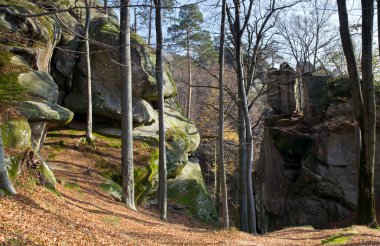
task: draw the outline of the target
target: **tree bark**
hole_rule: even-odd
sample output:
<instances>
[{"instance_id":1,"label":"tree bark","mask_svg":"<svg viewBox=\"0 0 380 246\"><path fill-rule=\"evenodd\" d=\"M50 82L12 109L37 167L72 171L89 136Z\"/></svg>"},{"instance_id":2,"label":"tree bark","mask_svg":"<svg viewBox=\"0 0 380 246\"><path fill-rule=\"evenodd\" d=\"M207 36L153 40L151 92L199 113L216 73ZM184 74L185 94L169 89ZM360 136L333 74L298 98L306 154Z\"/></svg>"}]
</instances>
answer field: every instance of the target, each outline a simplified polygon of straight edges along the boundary
<instances>
[{"instance_id":1,"label":"tree bark","mask_svg":"<svg viewBox=\"0 0 380 246\"><path fill-rule=\"evenodd\" d=\"M376 136L376 109L375 94L372 62L373 56L372 52L373 30L374 0L362 0L362 56L361 65L363 85L363 122L364 137L366 154L364 163L361 163L359 171L359 191L357 209L357 223L363 225L377 225L376 218L374 184L374 171Z\"/></svg>"},{"instance_id":2,"label":"tree bark","mask_svg":"<svg viewBox=\"0 0 380 246\"><path fill-rule=\"evenodd\" d=\"M156 37L157 41L156 56L156 77L158 89L159 103L159 197L160 219L163 220L167 220L167 180L166 157L165 137L164 106L165 103L164 98L164 91L163 68L163 44L162 23L162 19L161 15L162 11L161 6L162 3L161 0L155 0L156 10Z\"/></svg>"},{"instance_id":3,"label":"tree bark","mask_svg":"<svg viewBox=\"0 0 380 246\"><path fill-rule=\"evenodd\" d=\"M137 33L137 8L134 8L134 33L138 34Z\"/></svg>"},{"instance_id":4,"label":"tree bark","mask_svg":"<svg viewBox=\"0 0 380 246\"><path fill-rule=\"evenodd\" d=\"M248 222L247 183L247 157L246 134L246 127L244 113L244 107L242 98L242 94L244 89L245 88L241 86L242 82L244 85L243 76L243 70L241 62L241 40L235 40L236 60L237 64L236 68L237 72L238 92L239 96L238 103L238 121L239 143L239 195L240 217L240 230L247 232L249 231Z\"/></svg>"},{"instance_id":5,"label":"tree bark","mask_svg":"<svg viewBox=\"0 0 380 246\"><path fill-rule=\"evenodd\" d=\"M13 185L8 175L4 160L4 147L2 139L1 130L0 128L0 190L2 190L7 194L13 195L17 193L13 186Z\"/></svg>"},{"instance_id":6,"label":"tree bark","mask_svg":"<svg viewBox=\"0 0 380 246\"><path fill-rule=\"evenodd\" d=\"M187 32L187 53L188 71L188 92L187 109L187 118L191 119L191 110L192 92L192 81L191 64L190 47L189 35Z\"/></svg>"},{"instance_id":7,"label":"tree bark","mask_svg":"<svg viewBox=\"0 0 380 246\"><path fill-rule=\"evenodd\" d=\"M222 219L224 228L229 228L228 200L228 196L226 182L226 176L224 164L224 64L225 42L225 30L226 8L226 0L223 0L222 3L221 31L220 41L219 56L219 142L218 165L219 180L221 191L222 216Z\"/></svg>"},{"instance_id":8,"label":"tree bark","mask_svg":"<svg viewBox=\"0 0 380 246\"><path fill-rule=\"evenodd\" d=\"M133 133L132 90L131 65L130 36L130 0L121 0L120 17L120 58L121 70L122 96L121 104L122 108L122 176L123 182L122 198L122 202L132 209L136 209L134 199L134 180L133 157Z\"/></svg>"},{"instance_id":9,"label":"tree bark","mask_svg":"<svg viewBox=\"0 0 380 246\"><path fill-rule=\"evenodd\" d=\"M150 7L149 12L149 19L148 34L148 44L150 47L151 43L152 27L152 7ZM150 0L150 6L152 6L152 0Z\"/></svg>"},{"instance_id":10,"label":"tree bark","mask_svg":"<svg viewBox=\"0 0 380 246\"><path fill-rule=\"evenodd\" d=\"M87 121L86 138L88 142L92 142L93 137L92 132L93 125L92 114L92 97L91 68L90 55L89 34L89 29L91 18L91 9L90 11L91 0L85 0L86 11L85 30L85 41L86 55L87 77Z\"/></svg>"}]
</instances>

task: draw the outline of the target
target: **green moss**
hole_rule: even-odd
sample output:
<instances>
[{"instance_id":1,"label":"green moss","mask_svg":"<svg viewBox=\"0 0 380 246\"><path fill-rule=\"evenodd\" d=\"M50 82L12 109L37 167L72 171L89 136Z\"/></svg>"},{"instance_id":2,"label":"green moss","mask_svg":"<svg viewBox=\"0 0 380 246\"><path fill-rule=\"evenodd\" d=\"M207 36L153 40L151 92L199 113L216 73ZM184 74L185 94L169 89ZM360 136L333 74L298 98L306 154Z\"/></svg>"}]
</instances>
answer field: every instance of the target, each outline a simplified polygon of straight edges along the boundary
<instances>
[{"instance_id":1,"label":"green moss","mask_svg":"<svg viewBox=\"0 0 380 246\"><path fill-rule=\"evenodd\" d=\"M83 193L83 190L82 189L77 183L73 182L68 182L64 184L64 187L67 189L74 190L78 192Z\"/></svg>"},{"instance_id":2,"label":"green moss","mask_svg":"<svg viewBox=\"0 0 380 246\"><path fill-rule=\"evenodd\" d=\"M153 154L152 154L148 164L143 166L144 167L135 168L134 170L135 188L135 195L136 203L139 204L143 204L146 199L154 190L156 186L158 177L157 178L158 172L158 166L159 152L157 148Z\"/></svg>"},{"instance_id":3,"label":"green moss","mask_svg":"<svg viewBox=\"0 0 380 246\"><path fill-rule=\"evenodd\" d=\"M2 123L0 126L1 130L1 134L4 146L10 148L20 149L23 150L31 146L31 130L29 125L26 119L22 118L14 118L16 119L11 119Z\"/></svg>"},{"instance_id":4,"label":"green moss","mask_svg":"<svg viewBox=\"0 0 380 246\"><path fill-rule=\"evenodd\" d=\"M13 156L11 157L10 158L10 165L8 170L8 174L11 180L14 181L15 181L18 175L20 159L22 158Z\"/></svg>"},{"instance_id":5,"label":"green moss","mask_svg":"<svg viewBox=\"0 0 380 246\"><path fill-rule=\"evenodd\" d=\"M95 133L93 134L95 138L101 140L105 142L108 147L113 148L121 148L122 146L122 142L120 138L115 138L106 136L99 134Z\"/></svg>"},{"instance_id":6,"label":"green moss","mask_svg":"<svg viewBox=\"0 0 380 246\"><path fill-rule=\"evenodd\" d=\"M111 180L107 180L107 181L101 184L100 187L104 192L111 194L111 195L119 200L121 200L122 194L122 186L117 183Z\"/></svg>"},{"instance_id":7,"label":"green moss","mask_svg":"<svg viewBox=\"0 0 380 246\"><path fill-rule=\"evenodd\" d=\"M131 41L132 43L136 43L138 45L146 45L146 43L144 39L140 36L133 32L131 32Z\"/></svg>"},{"instance_id":8,"label":"green moss","mask_svg":"<svg viewBox=\"0 0 380 246\"><path fill-rule=\"evenodd\" d=\"M323 245L339 245L348 243L350 239L350 237L345 235L339 234L338 234L330 237L321 241Z\"/></svg>"},{"instance_id":9,"label":"green moss","mask_svg":"<svg viewBox=\"0 0 380 246\"><path fill-rule=\"evenodd\" d=\"M39 173L40 171L41 176L43 179L43 185L48 188L52 190L55 190L55 186L57 182L53 172L48 165L44 162L42 162L38 169Z\"/></svg>"},{"instance_id":10,"label":"green moss","mask_svg":"<svg viewBox=\"0 0 380 246\"><path fill-rule=\"evenodd\" d=\"M211 198L205 186L199 164L189 163L184 167L179 176L174 179L168 180L168 197L171 201L182 205L186 207L189 213L194 217L206 223L214 224L218 224L218 216L215 207Z\"/></svg>"}]
</instances>

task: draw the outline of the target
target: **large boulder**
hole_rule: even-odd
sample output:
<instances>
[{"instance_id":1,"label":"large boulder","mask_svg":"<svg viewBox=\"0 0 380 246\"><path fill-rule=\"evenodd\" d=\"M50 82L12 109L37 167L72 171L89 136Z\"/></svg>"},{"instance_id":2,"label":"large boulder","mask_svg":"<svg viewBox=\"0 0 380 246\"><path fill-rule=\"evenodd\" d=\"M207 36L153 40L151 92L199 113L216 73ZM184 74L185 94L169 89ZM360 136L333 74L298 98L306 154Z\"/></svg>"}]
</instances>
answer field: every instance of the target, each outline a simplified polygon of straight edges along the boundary
<instances>
[{"instance_id":1,"label":"large boulder","mask_svg":"<svg viewBox=\"0 0 380 246\"><path fill-rule=\"evenodd\" d=\"M54 103L46 102L25 101L20 103L19 104L19 110L29 121L34 122L47 122L53 126L60 125L64 125L70 122L73 117L73 113L69 110Z\"/></svg>"},{"instance_id":2,"label":"large boulder","mask_svg":"<svg viewBox=\"0 0 380 246\"><path fill-rule=\"evenodd\" d=\"M218 215L215 209L215 207L211 198L204 183L200 166L196 158L192 158L183 168L179 174L173 179L168 179L168 196L169 200L173 201L183 206L195 217L204 222L211 224L218 224Z\"/></svg>"},{"instance_id":3,"label":"large boulder","mask_svg":"<svg viewBox=\"0 0 380 246\"><path fill-rule=\"evenodd\" d=\"M27 73L23 73L19 75L18 80L21 86L27 90L28 94L35 97L41 98L50 102L55 103L58 97L58 88L52 77L48 73L39 71L30 71Z\"/></svg>"},{"instance_id":4,"label":"large boulder","mask_svg":"<svg viewBox=\"0 0 380 246\"><path fill-rule=\"evenodd\" d=\"M3 141L4 147L8 148L24 150L29 147L31 147L31 130L29 126L28 121L24 118L18 117L20 118L15 118L7 120L3 122L0 122L1 134L2 139Z\"/></svg>"},{"instance_id":5,"label":"large boulder","mask_svg":"<svg viewBox=\"0 0 380 246\"><path fill-rule=\"evenodd\" d=\"M95 18L91 23L91 34L92 38L100 42L91 44L92 89L93 95L93 107L94 115L111 119L116 119L120 120L121 104L121 90L120 67L117 62L119 59L119 50L113 47L118 47L119 43L119 28L117 24L104 18ZM140 99L150 102L158 100L157 85L155 79L155 54L153 49L149 48L143 40L136 35L131 35L131 41L132 45L131 49L132 61L132 88L134 98L139 98L139 102L144 102ZM87 81L86 76L87 69L85 55L80 55L74 75L73 79L72 90L64 92L69 95L65 100L65 105L75 112L79 113L83 111L80 103L74 102L80 98L85 98ZM164 94L166 98L174 96L176 92L176 88L168 67L165 63L164 82ZM145 114L152 111L146 103L141 103L136 106L144 111L144 116L140 114L135 117L138 123L150 123L151 117ZM60 65L59 59L55 66L64 76L68 75ZM79 48L80 52L84 50L83 43Z\"/></svg>"}]
</instances>

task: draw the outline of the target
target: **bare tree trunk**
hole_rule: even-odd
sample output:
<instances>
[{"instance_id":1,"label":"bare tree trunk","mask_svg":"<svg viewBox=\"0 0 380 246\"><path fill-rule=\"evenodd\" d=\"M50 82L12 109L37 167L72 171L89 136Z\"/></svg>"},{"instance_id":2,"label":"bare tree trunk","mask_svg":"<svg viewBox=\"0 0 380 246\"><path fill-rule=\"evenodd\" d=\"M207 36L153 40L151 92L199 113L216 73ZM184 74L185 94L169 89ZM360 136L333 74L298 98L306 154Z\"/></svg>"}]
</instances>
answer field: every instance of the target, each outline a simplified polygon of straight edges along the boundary
<instances>
[{"instance_id":1,"label":"bare tree trunk","mask_svg":"<svg viewBox=\"0 0 380 246\"><path fill-rule=\"evenodd\" d=\"M192 82L191 65L190 49L189 36L187 33L187 51L188 69L188 92L187 109L187 118L191 119L191 110L192 92Z\"/></svg>"},{"instance_id":2,"label":"bare tree trunk","mask_svg":"<svg viewBox=\"0 0 380 246\"><path fill-rule=\"evenodd\" d=\"M377 30L379 34L380 28L380 11L379 13L380 9L380 1L378 0L376 0L377 6L377 28L379 30ZM380 56L380 35L378 35L378 50Z\"/></svg>"},{"instance_id":3,"label":"bare tree trunk","mask_svg":"<svg viewBox=\"0 0 380 246\"><path fill-rule=\"evenodd\" d=\"M8 175L4 160L4 149L1 132L1 128L0 131L0 190L3 190L6 194L10 194L12 195L17 194L16 190L15 190L11 181Z\"/></svg>"},{"instance_id":4,"label":"bare tree trunk","mask_svg":"<svg viewBox=\"0 0 380 246\"><path fill-rule=\"evenodd\" d=\"M359 172L358 181L359 192L357 203L357 224L376 225L375 214L374 185L374 162L376 127L375 103L374 94L372 64L372 40L373 18L373 1L362 0L363 21L362 44L363 53L362 62L362 68L363 86L361 86L353 47L349 30L349 24L345 0L337 0L340 25L340 32L344 54L345 54L349 76L352 84L352 96L355 115L361 131L358 137L360 138L359 144L361 147L357 154L357 164Z\"/></svg>"},{"instance_id":5,"label":"bare tree trunk","mask_svg":"<svg viewBox=\"0 0 380 246\"><path fill-rule=\"evenodd\" d=\"M122 175L123 183L122 200L126 205L132 209L136 209L134 199L134 180L133 157L133 121L132 114L133 116L132 107L132 88L131 65L130 40L130 0L121 0L120 17L120 62L122 66L121 69L122 97L121 103L122 109Z\"/></svg>"},{"instance_id":6,"label":"bare tree trunk","mask_svg":"<svg viewBox=\"0 0 380 246\"><path fill-rule=\"evenodd\" d=\"M104 0L103 3L104 1L104 12L106 17L108 17L108 0Z\"/></svg>"},{"instance_id":7,"label":"bare tree trunk","mask_svg":"<svg viewBox=\"0 0 380 246\"><path fill-rule=\"evenodd\" d=\"M166 158L165 135L164 108L165 101L164 100L164 93L163 70L163 45L162 22L161 15L162 11L161 6L161 0L155 0L156 10L156 37L157 41L156 56L156 77L158 89L159 103L159 197L160 219L165 221L167 218L167 179Z\"/></svg>"},{"instance_id":8,"label":"bare tree trunk","mask_svg":"<svg viewBox=\"0 0 380 246\"><path fill-rule=\"evenodd\" d=\"M243 101L241 97L244 89L245 88L241 86L242 82L244 85L243 76L243 70L241 62L241 45L240 41L235 42L236 56L237 68L238 92L239 96L238 105L238 117L239 147L239 191L240 221L240 228L242 231L249 232L248 222L247 183L247 157L246 134L246 126L245 122Z\"/></svg>"},{"instance_id":9,"label":"bare tree trunk","mask_svg":"<svg viewBox=\"0 0 380 246\"><path fill-rule=\"evenodd\" d=\"M224 63L225 41L225 30L226 8L226 0L223 0L222 3L221 31L219 53L219 142L218 165L219 180L221 191L222 215L223 224L224 228L229 228L228 200L227 195L228 197L226 182L226 176L224 164ZM219 199L217 202L219 203Z\"/></svg>"},{"instance_id":10,"label":"bare tree trunk","mask_svg":"<svg viewBox=\"0 0 380 246\"><path fill-rule=\"evenodd\" d=\"M150 47L151 43L152 27L152 0L150 0L150 6L151 6L149 10L149 19L148 34L148 44Z\"/></svg>"},{"instance_id":11,"label":"bare tree trunk","mask_svg":"<svg viewBox=\"0 0 380 246\"><path fill-rule=\"evenodd\" d=\"M91 90L92 85L91 80L92 80L91 75L91 68L90 55L89 34L89 30L91 18L91 12L90 7L92 3L91 0L85 0L86 10L85 31L85 46L86 50L87 82L87 92L88 96L87 101L87 121L86 138L89 143L92 143L93 136L92 133L93 124L92 115L92 88Z\"/></svg>"},{"instance_id":12,"label":"bare tree trunk","mask_svg":"<svg viewBox=\"0 0 380 246\"><path fill-rule=\"evenodd\" d=\"M137 33L137 8L134 8L134 33L138 34Z\"/></svg>"},{"instance_id":13,"label":"bare tree trunk","mask_svg":"<svg viewBox=\"0 0 380 246\"><path fill-rule=\"evenodd\" d=\"M374 184L374 171L376 136L376 106L372 62L373 56L372 52L373 30L374 0L362 0L362 56L361 65L363 85L363 102L364 106L363 115L364 126L363 124L366 155L366 161L360 166L359 173L359 191L357 209L357 224L377 226L376 218Z\"/></svg>"}]
</instances>

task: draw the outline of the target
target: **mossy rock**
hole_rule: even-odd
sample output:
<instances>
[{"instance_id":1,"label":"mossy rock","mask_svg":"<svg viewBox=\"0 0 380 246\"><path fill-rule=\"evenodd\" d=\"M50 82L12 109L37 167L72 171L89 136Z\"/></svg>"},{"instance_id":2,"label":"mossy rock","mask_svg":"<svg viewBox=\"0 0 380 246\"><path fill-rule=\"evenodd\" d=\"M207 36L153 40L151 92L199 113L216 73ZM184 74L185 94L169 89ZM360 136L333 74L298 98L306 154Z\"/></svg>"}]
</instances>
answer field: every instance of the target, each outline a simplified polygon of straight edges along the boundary
<instances>
[{"instance_id":1,"label":"mossy rock","mask_svg":"<svg viewBox=\"0 0 380 246\"><path fill-rule=\"evenodd\" d=\"M39 71L30 71L27 73L23 73L19 75L18 80L21 86L26 89L27 93L30 95L41 98L53 103L57 102L58 94L58 87L51 76L47 73Z\"/></svg>"},{"instance_id":2,"label":"mossy rock","mask_svg":"<svg viewBox=\"0 0 380 246\"><path fill-rule=\"evenodd\" d=\"M146 202L151 196L156 191L158 183L158 167L159 153L157 148L148 163L142 167L138 167L134 169L135 191L135 199L137 204L142 204Z\"/></svg>"},{"instance_id":3,"label":"mossy rock","mask_svg":"<svg viewBox=\"0 0 380 246\"><path fill-rule=\"evenodd\" d=\"M47 164L46 164L43 160L41 164L38 168L38 170L41 176L41 178L40 180L45 187L55 190L55 186L57 182L55 176L53 172Z\"/></svg>"},{"instance_id":4,"label":"mossy rock","mask_svg":"<svg viewBox=\"0 0 380 246\"><path fill-rule=\"evenodd\" d=\"M74 115L72 111L53 103L47 102L26 101L19 103L19 111L30 121L45 121L51 124L64 125L68 123L72 120Z\"/></svg>"},{"instance_id":5,"label":"mossy rock","mask_svg":"<svg viewBox=\"0 0 380 246\"><path fill-rule=\"evenodd\" d=\"M216 211L215 206L207 190L204 182L199 164L195 161L188 164L184 166L179 175L174 179L168 180L168 197L170 201L174 202L186 207L189 213L196 218L206 223L211 224L218 224L218 216Z\"/></svg>"},{"instance_id":6,"label":"mossy rock","mask_svg":"<svg viewBox=\"0 0 380 246\"><path fill-rule=\"evenodd\" d=\"M3 141L4 147L17 149L24 150L29 147L31 146L31 130L27 120L23 118L14 118L16 119L11 119L4 122L0 124L1 132L1 136Z\"/></svg>"}]
</instances>

